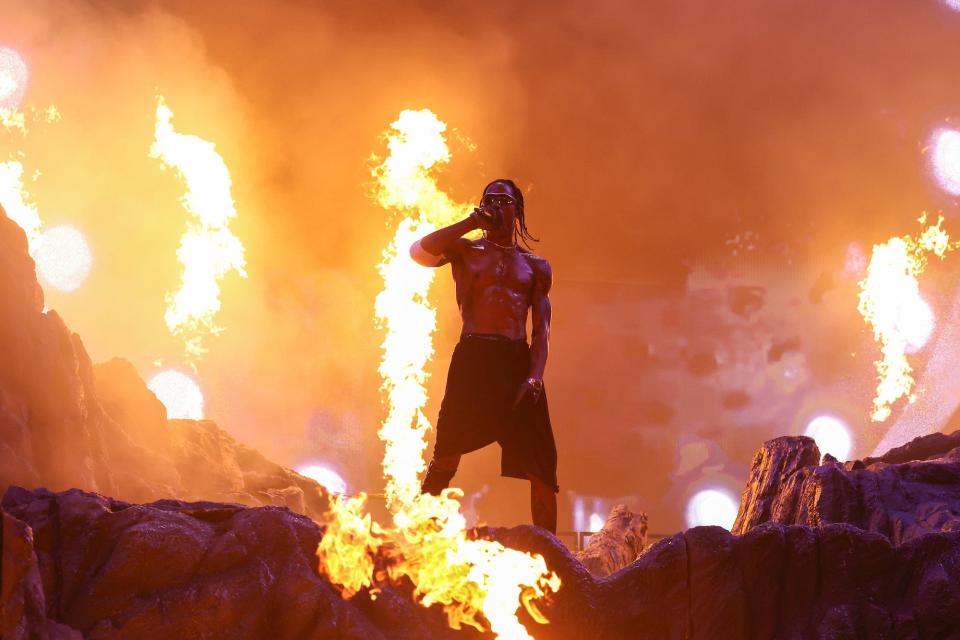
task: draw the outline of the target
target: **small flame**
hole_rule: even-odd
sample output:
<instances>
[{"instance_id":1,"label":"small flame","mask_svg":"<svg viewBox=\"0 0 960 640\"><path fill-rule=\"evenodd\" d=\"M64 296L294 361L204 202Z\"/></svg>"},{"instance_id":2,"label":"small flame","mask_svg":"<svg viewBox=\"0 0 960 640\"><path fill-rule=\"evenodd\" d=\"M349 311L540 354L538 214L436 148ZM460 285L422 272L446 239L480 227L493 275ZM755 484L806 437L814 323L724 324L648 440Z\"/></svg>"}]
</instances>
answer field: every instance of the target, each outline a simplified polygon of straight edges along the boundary
<instances>
[{"instance_id":1,"label":"small flame","mask_svg":"<svg viewBox=\"0 0 960 640\"><path fill-rule=\"evenodd\" d=\"M24 167L22 161L11 159L0 163L0 203L6 211L8 217L20 226L26 233L29 245L29 254L35 257L42 235L42 221L37 207L32 201L24 183ZM25 137L28 132L26 114L22 111L12 107L0 107L0 128L7 132L16 132ZM61 118L56 106L52 105L43 111L30 107L34 120L44 122L55 122ZM25 155L21 152L15 155L21 158ZM33 177L40 175L38 170Z\"/></svg>"},{"instance_id":2,"label":"small flame","mask_svg":"<svg viewBox=\"0 0 960 640\"><path fill-rule=\"evenodd\" d=\"M959 243L951 242L946 231L941 228L943 221L942 215L936 224L928 227L915 237L909 235L892 238L884 244L874 245L866 277L860 284L859 311L867 323L873 327L874 337L881 347L882 359L876 362L878 384L871 417L878 422L886 420L891 414L891 405L899 399L910 395L913 388L912 368L906 356L909 344L908 333L902 325L904 317L917 316L913 307L924 304L919 292L918 276L925 270L929 253L942 259L947 252L955 248ZM926 213L917 220L926 225Z\"/></svg>"},{"instance_id":3,"label":"small flame","mask_svg":"<svg viewBox=\"0 0 960 640\"><path fill-rule=\"evenodd\" d=\"M25 114L21 111L14 109L0 108L0 124L6 131L19 131L22 136L27 134Z\"/></svg>"},{"instance_id":4,"label":"small flame","mask_svg":"<svg viewBox=\"0 0 960 640\"><path fill-rule=\"evenodd\" d=\"M471 205L456 203L438 189L433 171L451 159L443 134L447 126L428 110L402 112L387 140L390 155L373 171L378 187L374 197L383 207L406 212L378 268L385 284L376 301L375 312L386 332L380 369L389 412L378 435L385 442L384 467L387 504L393 516L393 527L381 528L363 513L365 497L331 501L330 523L318 550L322 568L347 598L366 586L375 592L377 579L408 577L415 586L415 596L422 605L442 604L452 629L467 625L508 638L531 638L515 614L522 604L537 622L547 623L533 601L559 589L561 580L547 568L543 557L508 549L491 540L469 540L458 500L463 494L457 489L446 489L440 497L420 493L419 475L424 469L425 432L431 427L422 410L427 400L425 368L433 354L432 334L436 326L436 311L426 299L436 271L415 265L406 253L413 241L437 228L465 217ZM349 563L337 558L338 553L351 559Z\"/></svg>"},{"instance_id":5,"label":"small flame","mask_svg":"<svg viewBox=\"0 0 960 640\"><path fill-rule=\"evenodd\" d=\"M209 334L217 335L221 330L213 320L221 305L219 281L232 270L246 278L243 243L228 229L229 221L237 215L231 192L231 178L228 168L213 144L196 136L175 132L171 120L174 114L159 95L156 116L155 139L150 149L150 156L160 160L163 166L176 168L188 189L181 199L182 207L196 219L189 221L177 252L183 270L180 289L167 296L166 322L171 333L184 340L187 361L193 363L207 351L202 339Z\"/></svg>"},{"instance_id":6,"label":"small flame","mask_svg":"<svg viewBox=\"0 0 960 640\"><path fill-rule=\"evenodd\" d=\"M8 217L20 226L26 234L28 240L30 256L34 256L40 241L42 222L36 205L32 202L23 182L23 166L21 162L12 160L5 162L0 162L0 204L6 211Z\"/></svg>"}]
</instances>

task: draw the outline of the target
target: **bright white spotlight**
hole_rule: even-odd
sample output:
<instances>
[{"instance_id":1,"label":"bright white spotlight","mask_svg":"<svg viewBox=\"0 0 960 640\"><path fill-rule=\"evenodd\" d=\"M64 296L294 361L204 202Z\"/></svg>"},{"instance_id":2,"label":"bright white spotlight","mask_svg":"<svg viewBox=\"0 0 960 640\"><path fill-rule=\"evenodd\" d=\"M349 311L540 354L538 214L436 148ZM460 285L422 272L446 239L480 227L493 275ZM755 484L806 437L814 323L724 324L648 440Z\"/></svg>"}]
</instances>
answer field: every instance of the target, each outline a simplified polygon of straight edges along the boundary
<instances>
[{"instance_id":1,"label":"bright white spotlight","mask_svg":"<svg viewBox=\"0 0 960 640\"><path fill-rule=\"evenodd\" d=\"M738 502L730 492L724 489L714 488L699 491L690 498L686 510L686 519L688 527L715 525L730 530L735 521L739 506Z\"/></svg>"},{"instance_id":2,"label":"bright white spotlight","mask_svg":"<svg viewBox=\"0 0 960 640\"><path fill-rule=\"evenodd\" d=\"M28 77L28 69L26 63L16 50L6 47L0 47L0 109L16 109L20 104L25 94Z\"/></svg>"},{"instance_id":3,"label":"bright white spotlight","mask_svg":"<svg viewBox=\"0 0 960 640\"><path fill-rule=\"evenodd\" d=\"M593 532L597 532L602 529L604 524L604 520L599 514L594 512L590 515L589 522L589 531Z\"/></svg>"},{"instance_id":4,"label":"bright white spotlight","mask_svg":"<svg viewBox=\"0 0 960 640\"><path fill-rule=\"evenodd\" d=\"M347 488L345 480L338 474L332 470L321 465L309 465L297 469L297 472L304 476L312 479L322 486L331 494L345 494Z\"/></svg>"},{"instance_id":5,"label":"bright white spotlight","mask_svg":"<svg viewBox=\"0 0 960 640\"><path fill-rule=\"evenodd\" d=\"M960 11L960 0L944 0L944 3L950 8L957 11Z\"/></svg>"},{"instance_id":6,"label":"bright white spotlight","mask_svg":"<svg viewBox=\"0 0 960 640\"><path fill-rule=\"evenodd\" d=\"M71 226L58 226L41 233L34 256L38 272L43 280L58 290L69 292L77 289L88 277L92 263L92 257L89 246L81 232Z\"/></svg>"},{"instance_id":7,"label":"bright white spotlight","mask_svg":"<svg viewBox=\"0 0 960 640\"><path fill-rule=\"evenodd\" d=\"M960 130L943 128L934 132L931 142L932 153L931 157L934 173L941 187L948 192L954 195L960 195Z\"/></svg>"},{"instance_id":8,"label":"bright white spotlight","mask_svg":"<svg viewBox=\"0 0 960 640\"><path fill-rule=\"evenodd\" d=\"M851 451L851 439L848 427L843 421L836 417L828 415L822 415L814 418L809 422L803 434L811 437L815 440L821 455L828 453L840 461L846 461Z\"/></svg>"},{"instance_id":9,"label":"bright white spotlight","mask_svg":"<svg viewBox=\"0 0 960 640\"><path fill-rule=\"evenodd\" d=\"M897 329L907 343L906 352L913 353L919 351L927 342L932 334L935 322L935 316L928 303L921 296L917 295L910 300L902 301L896 321Z\"/></svg>"},{"instance_id":10,"label":"bright white spotlight","mask_svg":"<svg viewBox=\"0 0 960 640\"><path fill-rule=\"evenodd\" d=\"M188 419L199 420L203 418L203 410L204 400L203 395L198 385L193 378L177 370L165 370L153 376L147 385L166 408L168 419Z\"/></svg>"}]
</instances>

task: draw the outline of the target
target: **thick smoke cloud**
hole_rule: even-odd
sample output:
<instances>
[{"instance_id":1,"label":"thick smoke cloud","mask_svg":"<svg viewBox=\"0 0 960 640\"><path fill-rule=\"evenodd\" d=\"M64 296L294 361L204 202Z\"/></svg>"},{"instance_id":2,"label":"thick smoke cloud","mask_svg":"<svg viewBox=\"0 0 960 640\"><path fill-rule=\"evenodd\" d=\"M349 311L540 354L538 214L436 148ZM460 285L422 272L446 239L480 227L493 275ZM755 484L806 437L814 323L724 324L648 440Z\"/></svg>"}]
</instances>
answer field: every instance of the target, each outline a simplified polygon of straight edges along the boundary
<instances>
[{"instance_id":1,"label":"thick smoke cloud","mask_svg":"<svg viewBox=\"0 0 960 640\"><path fill-rule=\"evenodd\" d=\"M372 304L380 284L374 268L392 233L391 216L369 201L371 153L384 151L379 135L403 108L429 107L452 126L454 159L442 183L457 200L472 200L489 178L512 175L527 191L529 225L555 269L555 324L547 380L560 453L562 488L582 496L632 497L634 507L650 511L652 531L676 530L689 492L715 482L738 491L754 449L766 438L802 431L804 421L820 410L840 414L857 428L855 455L866 455L883 430L867 424L875 349L856 311L856 272L843 269L854 241L867 256L872 243L915 229L920 210L956 211L931 182L923 151L931 128L960 113L960 15L937 2L677 2L640 6L623 2L558 3L48 2L0 2L0 44L20 49L32 69L27 103L59 106L62 122L36 127L27 138L3 135L4 151L24 151L27 169L42 171L30 188L47 224L70 222L87 232L95 258L93 276L77 294L47 294L97 360L126 356L148 377L157 361L177 365L180 346L163 327L164 294L177 284L176 246L187 216L178 206L181 184L149 157L156 92L167 97L178 130L214 141L232 171L239 216L233 228L247 247L249 279L227 278L219 321L226 329L199 367L211 419L284 464L334 460L354 487L377 491L380 335L373 326ZM501 525L526 519L524 491L497 477L496 450L465 459L460 477L481 518ZM435 415L458 322L447 273L436 290L441 322L428 415ZM935 306L945 304L952 281L949 258L928 294Z\"/></svg>"}]
</instances>

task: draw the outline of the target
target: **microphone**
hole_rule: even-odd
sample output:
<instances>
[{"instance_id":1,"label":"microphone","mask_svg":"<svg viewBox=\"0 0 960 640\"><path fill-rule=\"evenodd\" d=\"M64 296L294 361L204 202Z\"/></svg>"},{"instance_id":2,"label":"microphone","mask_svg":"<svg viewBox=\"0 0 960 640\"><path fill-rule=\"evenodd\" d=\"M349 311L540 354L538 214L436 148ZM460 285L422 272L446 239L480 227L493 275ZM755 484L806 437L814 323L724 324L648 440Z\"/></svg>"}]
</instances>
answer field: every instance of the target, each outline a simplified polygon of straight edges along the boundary
<instances>
[{"instance_id":1,"label":"microphone","mask_svg":"<svg viewBox=\"0 0 960 640\"><path fill-rule=\"evenodd\" d=\"M485 220L486 220L491 227L495 229L501 227L503 222L502 212L497 209L493 210L488 210L482 203L479 207L475 208L475 212Z\"/></svg>"}]
</instances>

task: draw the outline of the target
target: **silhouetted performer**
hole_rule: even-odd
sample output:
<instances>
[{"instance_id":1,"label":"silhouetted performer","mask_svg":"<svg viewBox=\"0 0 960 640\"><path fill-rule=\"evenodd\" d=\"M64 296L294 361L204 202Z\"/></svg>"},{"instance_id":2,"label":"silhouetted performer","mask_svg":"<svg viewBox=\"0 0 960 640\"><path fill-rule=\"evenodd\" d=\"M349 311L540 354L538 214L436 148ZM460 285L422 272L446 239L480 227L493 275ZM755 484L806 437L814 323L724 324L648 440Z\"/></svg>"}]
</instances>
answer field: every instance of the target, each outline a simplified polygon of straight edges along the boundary
<instances>
[{"instance_id":1,"label":"silhouetted performer","mask_svg":"<svg viewBox=\"0 0 960 640\"><path fill-rule=\"evenodd\" d=\"M499 179L485 187L480 207L463 220L429 234L413 244L409 252L417 263L435 268L450 262L456 286L456 296L463 323L461 338L453 354L439 416L433 457L423 482L422 491L436 495L452 481L462 455L497 441L502 447L501 475L530 480L533 523L556 533L557 455L549 416L543 378L547 356L552 306L548 296L553 276L548 262L517 243L534 240L526 228L522 192L511 180ZM461 236L477 228L484 230L484 237L474 242ZM526 338L527 312L532 308L532 333L529 347Z\"/></svg>"}]
</instances>

